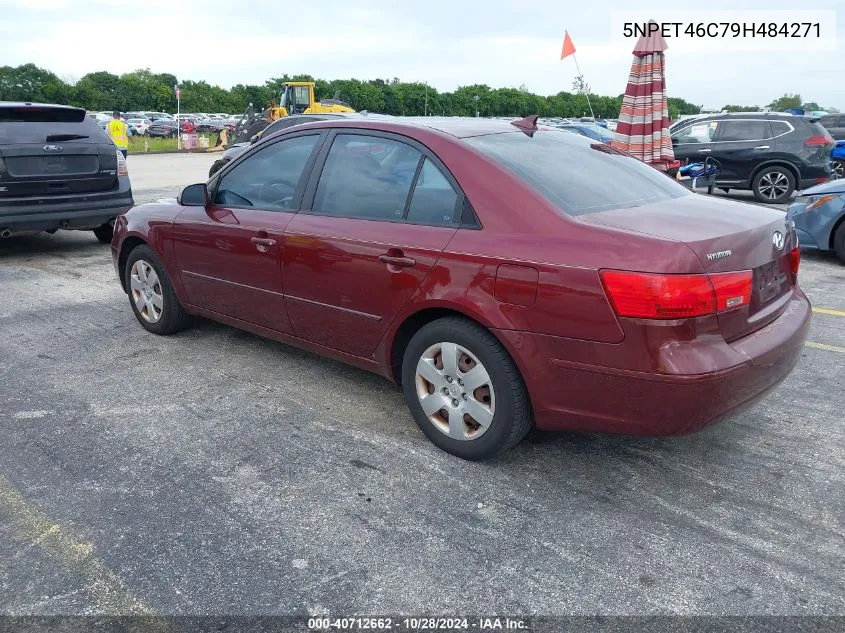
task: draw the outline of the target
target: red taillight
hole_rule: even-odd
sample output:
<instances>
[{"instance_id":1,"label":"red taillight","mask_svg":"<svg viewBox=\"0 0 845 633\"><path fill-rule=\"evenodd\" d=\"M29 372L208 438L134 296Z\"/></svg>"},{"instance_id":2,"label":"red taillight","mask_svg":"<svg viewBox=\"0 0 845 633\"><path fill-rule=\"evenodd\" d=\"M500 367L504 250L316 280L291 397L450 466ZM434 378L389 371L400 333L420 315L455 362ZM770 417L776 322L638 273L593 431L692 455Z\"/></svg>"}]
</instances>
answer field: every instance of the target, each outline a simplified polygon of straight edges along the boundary
<instances>
[{"instance_id":1,"label":"red taillight","mask_svg":"<svg viewBox=\"0 0 845 633\"><path fill-rule=\"evenodd\" d=\"M118 150L117 152L118 172L118 176L128 176L128 170L126 161L122 154L122 152Z\"/></svg>"},{"instance_id":2,"label":"red taillight","mask_svg":"<svg viewBox=\"0 0 845 633\"><path fill-rule=\"evenodd\" d=\"M713 285L716 297L717 312L734 309L750 303L753 285L753 276L752 271L733 272L708 275Z\"/></svg>"},{"instance_id":3,"label":"red taillight","mask_svg":"<svg viewBox=\"0 0 845 633\"><path fill-rule=\"evenodd\" d=\"M708 275L670 275L604 270L599 273L616 315L624 317L658 319L678 319L709 315L747 305L750 301L752 289L752 272L746 271Z\"/></svg>"},{"instance_id":4,"label":"red taillight","mask_svg":"<svg viewBox=\"0 0 845 633\"><path fill-rule=\"evenodd\" d=\"M789 252L790 263L790 267L792 275L793 284L797 283L797 277L799 269L800 263L800 247L796 247Z\"/></svg>"},{"instance_id":5,"label":"red taillight","mask_svg":"<svg viewBox=\"0 0 845 633\"><path fill-rule=\"evenodd\" d=\"M715 295L711 284L705 275L662 275L603 270L601 276L605 288L617 315L625 317L663 319L687 318L715 313Z\"/></svg>"},{"instance_id":6,"label":"red taillight","mask_svg":"<svg viewBox=\"0 0 845 633\"><path fill-rule=\"evenodd\" d=\"M824 146L829 145L834 146L835 144L833 139L830 135L826 134L820 134L811 136L804 141L805 146Z\"/></svg>"}]
</instances>

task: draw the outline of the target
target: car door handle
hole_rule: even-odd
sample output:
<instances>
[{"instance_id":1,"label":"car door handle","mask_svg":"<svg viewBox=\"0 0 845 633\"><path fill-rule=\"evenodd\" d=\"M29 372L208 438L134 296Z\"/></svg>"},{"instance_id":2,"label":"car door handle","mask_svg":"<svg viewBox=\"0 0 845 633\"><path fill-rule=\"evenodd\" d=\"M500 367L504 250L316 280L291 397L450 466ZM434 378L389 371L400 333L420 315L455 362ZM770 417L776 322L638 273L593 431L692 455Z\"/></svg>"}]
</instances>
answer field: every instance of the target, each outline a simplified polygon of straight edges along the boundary
<instances>
[{"instance_id":1,"label":"car door handle","mask_svg":"<svg viewBox=\"0 0 845 633\"><path fill-rule=\"evenodd\" d=\"M765 150L770 149L770 146L766 145L762 145L764 146L759 146L752 148L755 150Z\"/></svg>"},{"instance_id":2,"label":"car door handle","mask_svg":"<svg viewBox=\"0 0 845 633\"><path fill-rule=\"evenodd\" d=\"M276 242L275 240L271 238L255 237L251 237L250 240L253 244L260 246L270 247L275 246Z\"/></svg>"},{"instance_id":3,"label":"car door handle","mask_svg":"<svg viewBox=\"0 0 845 633\"><path fill-rule=\"evenodd\" d=\"M697 153L708 153L712 152L712 149L708 148L705 148L697 150Z\"/></svg>"},{"instance_id":4,"label":"car door handle","mask_svg":"<svg viewBox=\"0 0 845 633\"><path fill-rule=\"evenodd\" d=\"M413 258L402 256L394 256L387 254L383 254L379 256L379 261L386 264L402 268L415 266L416 262Z\"/></svg>"}]
</instances>

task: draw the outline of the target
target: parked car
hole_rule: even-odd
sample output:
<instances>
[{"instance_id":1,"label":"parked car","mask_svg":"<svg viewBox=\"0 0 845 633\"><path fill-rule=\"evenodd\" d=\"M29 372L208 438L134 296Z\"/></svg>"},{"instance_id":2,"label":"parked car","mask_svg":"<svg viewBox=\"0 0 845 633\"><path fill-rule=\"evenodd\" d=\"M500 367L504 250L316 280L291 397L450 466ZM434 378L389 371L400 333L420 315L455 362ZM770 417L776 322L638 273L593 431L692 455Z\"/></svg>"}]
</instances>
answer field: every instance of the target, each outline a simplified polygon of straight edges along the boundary
<instances>
[{"instance_id":1,"label":"parked car","mask_svg":"<svg viewBox=\"0 0 845 633\"><path fill-rule=\"evenodd\" d=\"M437 447L466 459L482 459L518 443L532 426L658 436L691 433L758 399L786 377L801 356L811 317L810 304L796 283L800 254L792 225L780 211L695 194L631 156L574 134L536 129L534 117L518 122L455 118L377 119L361 117L296 126L261 140L207 182L185 187L176 200L137 206L119 218L112 246L116 271L139 323L153 334L171 334L189 325L189 315L200 315L373 371L399 382L417 425Z\"/></svg>"},{"instance_id":2,"label":"parked car","mask_svg":"<svg viewBox=\"0 0 845 633\"><path fill-rule=\"evenodd\" d=\"M144 118L131 118L126 121L129 126L132 130L132 133L136 135L147 135L148 129L152 122L148 119Z\"/></svg>"},{"instance_id":3,"label":"parked car","mask_svg":"<svg viewBox=\"0 0 845 633\"><path fill-rule=\"evenodd\" d=\"M196 131L202 133L216 133L226 127L222 121L213 119L205 119L196 123Z\"/></svg>"},{"instance_id":4,"label":"parked car","mask_svg":"<svg viewBox=\"0 0 845 633\"><path fill-rule=\"evenodd\" d=\"M799 193L794 203L789 206L786 216L795 222L796 230L801 247L814 250L835 252L839 259L845 264L845 180L832 180L832 181L815 186Z\"/></svg>"},{"instance_id":5,"label":"parked car","mask_svg":"<svg viewBox=\"0 0 845 633\"><path fill-rule=\"evenodd\" d=\"M727 191L731 189L750 189L759 202L786 203L796 189L803 189L828 180L830 176L830 154L835 142L821 124L806 117L780 113L749 113L733 114L721 113L696 117L672 128L672 141L676 158L684 161L697 162L708 156L718 161L720 172L716 181L716 186Z\"/></svg>"},{"instance_id":6,"label":"parked car","mask_svg":"<svg viewBox=\"0 0 845 633\"><path fill-rule=\"evenodd\" d=\"M845 140L845 114L830 114L820 117L818 122L830 133L834 140Z\"/></svg>"},{"instance_id":7,"label":"parked car","mask_svg":"<svg viewBox=\"0 0 845 633\"><path fill-rule=\"evenodd\" d=\"M594 123L572 123L570 124L563 124L556 126L559 129L578 134L607 144L611 143L614 137L614 133L610 132L607 128L598 125Z\"/></svg>"},{"instance_id":8,"label":"parked car","mask_svg":"<svg viewBox=\"0 0 845 633\"><path fill-rule=\"evenodd\" d=\"M148 126L147 133L150 137L174 137L178 134L176 122L170 119L158 119Z\"/></svg>"},{"instance_id":9,"label":"parked car","mask_svg":"<svg viewBox=\"0 0 845 633\"><path fill-rule=\"evenodd\" d=\"M365 116L373 120L385 115L379 115L355 113L325 113L323 114L309 114L291 115L278 119L256 134L247 142L235 143L223 152L220 158L213 163L209 171L209 177L211 177L237 156L264 137L268 137L287 128L304 123L318 121L360 117Z\"/></svg>"},{"instance_id":10,"label":"parked car","mask_svg":"<svg viewBox=\"0 0 845 633\"><path fill-rule=\"evenodd\" d=\"M142 115L146 118L152 121L163 119L170 119L174 118L170 114L161 112L143 112Z\"/></svg>"},{"instance_id":11,"label":"parked car","mask_svg":"<svg viewBox=\"0 0 845 633\"><path fill-rule=\"evenodd\" d=\"M113 219L134 202L125 159L102 129L83 109L51 104L0 102L0 238L43 231L54 232L58 229L92 230L99 241L106 243L111 241Z\"/></svg>"}]
</instances>

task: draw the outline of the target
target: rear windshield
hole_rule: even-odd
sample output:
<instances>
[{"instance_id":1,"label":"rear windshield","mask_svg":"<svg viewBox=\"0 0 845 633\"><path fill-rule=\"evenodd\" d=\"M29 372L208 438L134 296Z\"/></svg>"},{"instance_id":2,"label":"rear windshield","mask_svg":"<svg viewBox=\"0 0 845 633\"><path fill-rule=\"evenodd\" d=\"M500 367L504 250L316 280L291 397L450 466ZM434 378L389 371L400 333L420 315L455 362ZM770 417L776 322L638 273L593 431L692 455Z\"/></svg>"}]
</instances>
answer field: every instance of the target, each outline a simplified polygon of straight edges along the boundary
<instances>
[{"instance_id":1,"label":"rear windshield","mask_svg":"<svg viewBox=\"0 0 845 633\"><path fill-rule=\"evenodd\" d=\"M82 111L82 118L76 122L30 121L18 121L1 118L5 110L0 107L0 144L63 142L70 141L81 143L102 143L111 142L97 122Z\"/></svg>"},{"instance_id":2,"label":"rear windshield","mask_svg":"<svg viewBox=\"0 0 845 633\"><path fill-rule=\"evenodd\" d=\"M636 159L620 152L603 143L563 131L539 131L531 137L523 133L504 133L468 138L466 142L513 172L567 214L577 216L616 208L633 207L689 195L689 190L655 169Z\"/></svg>"}]
</instances>

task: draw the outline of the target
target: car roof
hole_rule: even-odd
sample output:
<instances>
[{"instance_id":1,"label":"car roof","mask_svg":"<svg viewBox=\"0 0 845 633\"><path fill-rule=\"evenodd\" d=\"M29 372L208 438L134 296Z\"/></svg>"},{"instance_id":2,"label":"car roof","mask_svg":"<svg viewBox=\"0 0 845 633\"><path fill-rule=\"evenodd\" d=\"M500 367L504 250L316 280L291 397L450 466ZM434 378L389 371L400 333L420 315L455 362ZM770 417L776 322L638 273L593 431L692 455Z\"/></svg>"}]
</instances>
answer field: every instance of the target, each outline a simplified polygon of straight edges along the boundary
<instances>
[{"instance_id":1,"label":"car roof","mask_svg":"<svg viewBox=\"0 0 845 633\"><path fill-rule=\"evenodd\" d=\"M76 107L58 104L54 104L38 102L26 102L4 101L0 101L0 107L5 108L34 107L48 107L52 109L59 109L76 111L84 109Z\"/></svg>"},{"instance_id":2,"label":"car roof","mask_svg":"<svg viewBox=\"0 0 845 633\"><path fill-rule=\"evenodd\" d=\"M327 127L358 127L369 122L373 124L372 129L404 131L426 129L436 131L457 138L466 138L485 135L521 131L507 121L481 118L465 117L394 117L382 115L375 117L368 115L357 117L346 117L329 121L314 122L314 126Z\"/></svg>"}]
</instances>

